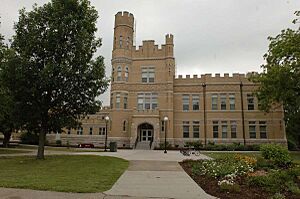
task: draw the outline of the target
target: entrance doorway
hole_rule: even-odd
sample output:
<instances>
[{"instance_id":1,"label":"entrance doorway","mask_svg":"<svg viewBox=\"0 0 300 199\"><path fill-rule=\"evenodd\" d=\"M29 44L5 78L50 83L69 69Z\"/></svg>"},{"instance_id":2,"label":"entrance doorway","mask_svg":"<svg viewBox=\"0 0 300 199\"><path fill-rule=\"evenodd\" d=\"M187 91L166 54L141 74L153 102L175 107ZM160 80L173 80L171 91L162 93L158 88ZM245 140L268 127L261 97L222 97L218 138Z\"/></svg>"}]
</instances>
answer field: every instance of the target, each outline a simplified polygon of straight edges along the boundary
<instances>
[{"instance_id":1,"label":"entrance doorway","mask_svg":"<svg viewBox=\"0 0 300 199\"><path fill-rule=\"evenodd\" d=\"M149 142L153 140L153 135L154 137L153 131L153 127L152 125L147 123L142 123L144 124L139 125L138 129L139 135L139 141L142 142Z\"/></svg>"}]
</instances>

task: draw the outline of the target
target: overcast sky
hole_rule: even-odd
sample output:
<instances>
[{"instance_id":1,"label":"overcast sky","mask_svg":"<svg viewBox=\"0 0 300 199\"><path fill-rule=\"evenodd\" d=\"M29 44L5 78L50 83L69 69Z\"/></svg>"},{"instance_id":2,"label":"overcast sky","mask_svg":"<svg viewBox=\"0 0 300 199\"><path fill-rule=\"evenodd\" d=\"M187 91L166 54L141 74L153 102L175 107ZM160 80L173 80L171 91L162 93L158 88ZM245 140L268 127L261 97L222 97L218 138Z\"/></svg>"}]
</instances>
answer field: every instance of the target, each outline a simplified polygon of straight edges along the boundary
<instances>
[{"instance_id":1,"label":"overcast sky","mask_svg":"<svg viewBox=\"0 0 300 199\"><path fill-rule=\"evenodd\" d=\"M91 0L91 4L96 7L100 16L97 23L98 29L97 35L103 39L103 44L98 52L105 57L106 70L108 77L111 72L110 64L112 47L114 15L119 11L128 11L134 14L136 22L136 46L141 45L143 40L155 40L156 44L163 44L165 39L165 34L170 33L174 34L175 52L175 56L177 71L177 75L212 73L231 73L236 72L245 73L249 71L260 71L260 65L264 63L263 54L267 52L269 41L268 43L267 36L275 36L284 28L296 28L291 22L294 18L294 11L300 10L300 0L159 0ZM18 19L18 10L24 7L29 11L34 3L41 5L49 1L47 0L0 0L0 11L1 21L0 32L8 39L14 34L13 25ZM105 105L109 105L108 92L101 97Z\"/></svg>"}]
</instances>

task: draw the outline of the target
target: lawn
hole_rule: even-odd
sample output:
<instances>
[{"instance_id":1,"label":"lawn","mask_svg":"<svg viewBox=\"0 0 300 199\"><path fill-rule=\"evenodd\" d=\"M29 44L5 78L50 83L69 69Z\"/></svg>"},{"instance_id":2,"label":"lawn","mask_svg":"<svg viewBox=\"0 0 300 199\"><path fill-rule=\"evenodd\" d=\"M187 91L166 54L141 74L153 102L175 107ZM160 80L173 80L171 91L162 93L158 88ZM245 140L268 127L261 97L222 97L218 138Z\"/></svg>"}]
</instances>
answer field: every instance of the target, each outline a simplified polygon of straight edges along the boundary
<instances>
[{"instance_id":1,"label":"lawn","mask_svg":"<svg viewBox=\"0 0 300 199\"><path fill-rule=\"evenodd\" d=\"M57 147L49 146L45 146L45 150L51 151L55 151L72 152L102 152L103 150L104 149L94 148L95 149L88 148L84 148L68 147L70 148L64 147ZM36 145L30 145L20 144L22 145L18 145L12 146L12 148L21 149L26 149L37 150L38 146Z\"/></svg>"},{"instance_id":2,"label":"lawn","mask_svg":"<svg viewBox=\"0 0 300 199\"><path fill-rule=\"evenodd\" d=\"M24 153L28 153L32 151L18 150L4 148L0 148L0 155L7 154L11 154Z\"/></svg>"},{"instance_id":3,"label":"lawn","mask_svg":"<svg viewBox=\"0 0 300 199\"><path fill-rule=\"evenodd\" d=\"M0 164L3 168L0 172L0 187L21 188L40 190L47 190L63 192L78 192L82 193L93 192L102 192L110 189L120 176L128 167L128 161L112 157L90 156L84 155L86 156L75 155L77 156L46 156L46 160L36 160L35 157L0 157Z\"/></svg>"}]
</instances>

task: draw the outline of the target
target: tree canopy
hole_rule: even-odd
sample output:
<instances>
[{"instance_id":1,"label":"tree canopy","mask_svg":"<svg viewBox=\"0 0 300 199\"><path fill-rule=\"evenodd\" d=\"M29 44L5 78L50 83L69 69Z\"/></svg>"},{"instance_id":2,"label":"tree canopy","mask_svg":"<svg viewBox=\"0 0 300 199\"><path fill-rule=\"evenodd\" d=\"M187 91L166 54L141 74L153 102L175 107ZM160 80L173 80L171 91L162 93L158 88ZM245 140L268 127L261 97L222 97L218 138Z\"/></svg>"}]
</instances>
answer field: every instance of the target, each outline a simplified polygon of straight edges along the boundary
<instances>
[{"instance_id":1,"label":"tree canopy","mask_svg":"<svg viewBox=\"0 0 300 199\"><path fill-rule=\"evenodd\" d=\"M300 127L300 25L296 30L290 29L282 30L280 34L275 37L269 37L270 42L268 51L264 56L266 64L262 65L264 72L252 78L253 81L261 83L256 93L262 109L268 112L275 103L283 105L287 127L287 132L290 139L298 139L299 143ZM300 23L299 19L300 11L295 12L297 18L292 22L297 25Z\"/></svg>"},{"instance_id":2,"label":"tree canopy","mask_svg":"<svg viewBox=\"0 0 300 199\"><path fill-rule=\"evenodd\" d=\"M16 52L19 63L10 67L13 73L9 73L6 77L6 84L12 92L15 101L17 113L17 119L24 129L37 129L39 133L39 145L37 158L44 158L44 154L45 134L51 131L58 131L63 127L74 127L78 124L78 120L83 115L96 112L100 107L101 103L97 97L107 89L108 81L105 77L104 59L102 56L94 57L98 47L101 47L101 39L96 38L95 34L97 30L96 25L98 13L88 0L52 0L52 1L40 7L34 5L32 11L28 12L24 9L20 10L19 16L19 20L15 25L15 29L16 33L13 37L12 47Z\"/></svg>"}]
</instances>

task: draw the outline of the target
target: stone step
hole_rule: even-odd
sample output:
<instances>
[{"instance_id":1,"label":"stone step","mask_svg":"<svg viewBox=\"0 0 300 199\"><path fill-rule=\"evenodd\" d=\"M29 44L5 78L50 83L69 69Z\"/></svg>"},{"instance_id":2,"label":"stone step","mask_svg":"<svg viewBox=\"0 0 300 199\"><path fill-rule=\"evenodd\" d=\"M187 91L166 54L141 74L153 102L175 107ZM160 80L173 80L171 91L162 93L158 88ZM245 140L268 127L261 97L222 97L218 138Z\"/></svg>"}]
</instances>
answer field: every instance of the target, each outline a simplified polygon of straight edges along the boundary
<instances>
[{"instance_id":1,"label":"stone step","mask_svg":"<svg viewBox=\"0 0 300 199\"><path fill-rule=\"evenodd\" d=\"M135 149L144 150L150 150L150 142L138 142Z\"/></svg>"}]
</instances>

